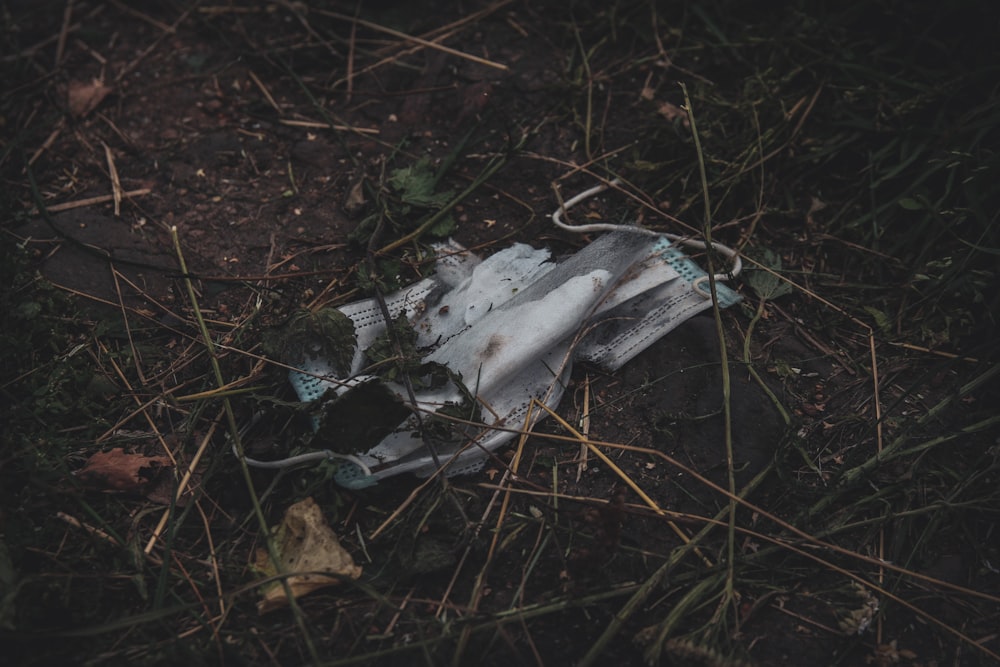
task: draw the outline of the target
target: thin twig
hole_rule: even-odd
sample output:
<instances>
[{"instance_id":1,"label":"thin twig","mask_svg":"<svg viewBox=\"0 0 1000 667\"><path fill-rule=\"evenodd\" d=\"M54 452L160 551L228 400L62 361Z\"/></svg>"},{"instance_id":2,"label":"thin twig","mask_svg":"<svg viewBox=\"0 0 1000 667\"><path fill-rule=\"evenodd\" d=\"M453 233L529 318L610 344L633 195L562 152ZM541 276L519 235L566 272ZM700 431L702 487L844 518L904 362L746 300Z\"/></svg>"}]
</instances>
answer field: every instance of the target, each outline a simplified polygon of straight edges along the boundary
<instances>
[{"instance_id":1,"label":"thin twig","mask_svg":"<svg viewBox=\"0 0 1000 667\"><path fill-rule=\"evenodd\" d=\"M55 141L65 127L66 121L66 117L62 116L41 146L32 154L28 161L24 171L27 172L34 163Z\"/></svg>"},{"instance_id":2,"label":"thin twig","mask_svg":"<svg viewBox=\"0 0 1000 667\"><path fill-rule=\"evenodd\" d=\"M143 60L158 47L163 40L169 35L176 34L176 30L188 17L194 9L197 3L184 11L172 25L161 24L161 33L141 52L131 61L118 72L114 79L115 83L119 83L140 65Z\"/></svg>"},{"instance_id":3,"label":"thin twig","mask_svg":"<svg viewBox=\"0 0 1000 667\"><path fill-rule=\"evenodd\" d=\"M473 181L473 182L460 193L454 197L444 206L432 215L423 223L413 231L394 241L377 251L374 255L383 255L417 239L436 224L456 206L472 193L501 168L506 164L506 158L498 157L492 160L487 165Z\"/></svg>"},{"instance_id":4,"label":"thin twig","mask_svg":"<svg viewBox=\"0 0 1000 667\"><path fill-rule=\"evenodd\" d=\"M532 398L524 419L525 428L522 433L510 465L506 470L499 486L503 488L501 503L485 562L476 577L468 606L471 611L476 612L482 600L487 576L497 552L502 532L502 527L508 512L511 498L510 481L516 477L519 469L523 454L524 448L531 431L529 425L533 423L532 419L534 410L537 405L545 405ZM453 667L458 667L463 664L464 654L471 636L471 627L465 627L460 636L452 660Z\"/></svg>"},{"instance_id":5,"label":"thin twig","mask_svg":"<svg viewBox=\"0 0 1000 667\"><path fill-rule=\"evenodd\" d=\"M264 96L268 103L280 114L283 112L273 97L268 89L254 72L253 70L247 70L248 75Z\"/></svg>"},{"instance_id":6,"label":"thin twig","mask_svg":"<svg viewBox=\"0 0 1000 667\"><path fill-rule=\"evenodd\" d=\"M111 202L115 199L114 195L102 195L98 196L67 202L46 207L48 212L52 213L59 212L101 204ZM134 190L121 192L119 197L123 200L148 195L153 191L149 188L142 188ZM31 215L37 215L41 213L37 208L33 208L30 212Z\"/></svg>"},{"instance_id":7,"label":"thin twig","mask_svg":"<svg viewBox=\"0 0 1000 667\"><path fill-rule=\"evenodd\" d=\"M114 204L114 217L120 217L120 207L123 196L123 191L113 155L111 149L103 140L101 143L104 149L107 164L112 186L112 197Z\"/></svg>"},{"instance_id":8,"label":"thin twig","mask_svg":"<svg viewBox=\"0 0 1000 667\"><path fill-rule=\"evenodd\" d=\"M358 2L355 7L355 20L352 20L350 33L348 43L348 49L345 80L346 80L346 91L345 100L348 104L352 101L354 85L354 77L355 57L357 45L356 35L357 29L357 15L361 8L361 2Z\"/></svg>"},{"instance_id":9,"label":"thin twig","mask_svg":"<svg viewBox=\"0 0 1000 667\"><path fill-rule=\"evenodd\" d=\"M62 63L65 52L65 47L68 34L72 19L74 0L67 0L63 15L63 20L58 37L54 65L57 69Z\"/></svg>"},{"instance_id":10,"label":"thin twig","mask_svg":"<svg viewBox=\"0 0 1000 667\"><path fill-rule=\"evenodd\" d=\"M628 475L602 451L593 445L587 437L577 431L556 412L542 403L538 406L545 411L574 437L578 439L582 445L590 450L637 494L654 511L662 515L663 511L655 501ZM668 521L668 525L675 534L686 544L691 542L692 538L675 523ZM694 552L706 566L713 567L713 563L698 547L694 547Z\"/></svg>"},{"instance_id":11,"label":"thin twig","mask_svg":"<svg viewBox=\"0 0 1000 667\"><path fill-rule=\"evenodd\" d=\"M177 486L174 499L175 503L179 502L199 464L203 455L212 439L218 426L225 415L223 411L212 421L200 444ZM144 549L144 553L149 554L164 531L170 512L169 507L161 517Z\"/></svg>"},{"instance_id":12,"label":"thin twig","mask_svg":"<svg viewBox=\"0 0 1000 667\"><path fill-rule=\"evenodd\" d=\"M373 30L416 44L452 55L483 65L504 71L509 71L508 66L476 56L418 37L414 36L362 19L337 12L319 9L315 9L316 13L366 27Z\"/></svg>"},{"instance_id":13,"label":"thin twig","mask_svg":"<svg viewBox=\"0 0 1000 667\"><path fill-rule=\"evenodd\" d=\"M590 434L590 377L589 374L585 377L582 415L580 425L580 430L584 437L589 438ZM589 449L585 444L581 443L580 448L579 459L576 475L576 482L579 483L583 472L587 470L588 455Z\"/></svg>"},{"instance_id":14,"label":"thin twig","mask_svg":"<svg viewBox=\"0 0 1000 667\"><path fill-rule=\"evenodd\" d=\"M57 518L76 528L81 529L94 536L100 539L118 547L122 546L118 540L102 530L81 521L64 512L60 511L55 514Z\"/></svg>"},{"instance_id":15,"label":"thin twig","mask_svg":"<svg viewBox=\"0 0 1000 667\"><path fill-rule=\"evenodd\" d=\"M148 24L164 33L172 35L176 33L176 25L172 26L164 23L152 17L124 4L118 0L111 0L112 4L119 10Z\"/></svg>"},{"instance_id":16,"label":"thin twig","mask_svg":"<svg viewBox=\"0 0 1000 667\"><path fill-rule=\"evenodd\" d=\"M379 129L371 128L363 128L341 124L334 124L323 122L286 119L281 119L277 122L287 126L317 129L332 129L338 131L347 131L362 134L376 135L380 133Z\"/></svg>"}]
</instances>

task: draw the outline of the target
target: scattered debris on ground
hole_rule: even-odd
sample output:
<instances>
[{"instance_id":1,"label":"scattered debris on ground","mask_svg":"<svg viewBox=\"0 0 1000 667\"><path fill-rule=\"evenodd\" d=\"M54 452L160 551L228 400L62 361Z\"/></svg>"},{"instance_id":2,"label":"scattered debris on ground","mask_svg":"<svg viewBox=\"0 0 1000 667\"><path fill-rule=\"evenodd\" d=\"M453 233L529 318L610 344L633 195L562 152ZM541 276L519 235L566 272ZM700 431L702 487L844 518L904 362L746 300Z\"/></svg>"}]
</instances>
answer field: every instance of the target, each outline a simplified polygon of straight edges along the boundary
<instances>
[{"instance_id":1,"label":"scattered debris on ground","mask_svg":"<svg viewBox=\"0 0 1000 667\"><path fill-rule=\"evenodd\" d=\"M997 250L1000 246L996 20L980 2L814 7L632 0L572 4L501 0L464 3L179 3L150 8L99 0L7 4L0 16L6 93L0 101L3 344L0 348L0 644L17 664L540 664L997 664L1000 659L1000 483ZM708 274L724 275L732 263L708 241L737 250L745 268L722 303L721 284L697 283L716 300L618 369L579 359L560 381L561 401L531 403L546 414L460 476L394 476L366 488L344 488L345 456L363 455L412 415L404 391L320 406L294 393L288 373L303 369L309 341L331 341L321 357L339 368L354 363L334 342L350 334L333 314L448 270L436 249L451 242L485 260L518 243L567 262L623 223L703 243L679 246ZM388 381L461 384L473 404L424 416L424 432L446 439L455 425L497 427L467 368L459 382L425 363L419 337L395 320L368 355ZM554 225L550 213L598 183L607 187L564 214L579 233ZM247 460L297 463L258 470Z\"/></svg>"}]
</instances>

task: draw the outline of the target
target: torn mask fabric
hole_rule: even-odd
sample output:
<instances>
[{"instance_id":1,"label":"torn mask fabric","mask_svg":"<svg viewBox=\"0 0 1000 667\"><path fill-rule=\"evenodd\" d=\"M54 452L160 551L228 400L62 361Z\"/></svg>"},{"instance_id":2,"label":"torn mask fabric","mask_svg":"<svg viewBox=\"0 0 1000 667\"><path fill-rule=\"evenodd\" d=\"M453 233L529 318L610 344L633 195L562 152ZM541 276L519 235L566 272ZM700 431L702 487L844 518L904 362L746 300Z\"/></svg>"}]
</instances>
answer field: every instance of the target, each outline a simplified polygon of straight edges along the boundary
<instances>
[{"instance_id":1,"label":"torn mask fabric","mask_svg":"<svg viewBox=\"0 0 1000 667\"><path fill-rule=\"evenodd\" d=\"M453 243L439 246L436 275L384 298L393 321L403 315L412 327L422 362L447 369L449 380L414 392L417 411L377 444L340 462L335 480L344 487L361 488L406 471L427 477L443 466L447 475L479 471L490 454L545 415L532 401L556 408L575 360L587 360L610 370L617 369L688 318L713 304L698 285L706 279L706 273L665 237L612 230L561 262L552 261L548 251L518 244L482 260ZM289 379L303 402L343 395L364 382L382 382L409 406L409 391L400 383L375 377L366 351L389 328L378 301L370 299L346 305L340 309L354 324L357 344L349 374L338 377L329 361L311 356ZM737 293L717 282L718 303L724 308L739 300ZM425 426L438 413L461 418L443 421L446 433Z\"/></svg>"}]
</instances>

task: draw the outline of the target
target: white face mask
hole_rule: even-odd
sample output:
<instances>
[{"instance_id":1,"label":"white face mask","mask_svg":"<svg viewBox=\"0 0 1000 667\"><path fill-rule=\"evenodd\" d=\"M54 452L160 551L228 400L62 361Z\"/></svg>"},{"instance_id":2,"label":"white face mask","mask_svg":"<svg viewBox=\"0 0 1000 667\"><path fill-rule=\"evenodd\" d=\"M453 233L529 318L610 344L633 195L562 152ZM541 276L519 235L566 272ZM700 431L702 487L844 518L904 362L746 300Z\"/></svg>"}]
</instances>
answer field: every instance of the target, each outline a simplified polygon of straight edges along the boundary
<instances>
[{"instance_id":1,"label":"white face mask","mask_svg":"<svg viewBox=\"0 0 1000 667\"><path fill-rule=\"evenodd\" d=\"M561 262L551 262L549 252L519 243L482 261L453 242L437 246L438 262L436 275L384 298L393 319L404 313L415 330L423 361L442 364L460 379L465 390L452 380L437 388L415 391L417 406L425 418L445 405L457 405L469 393L479 402L482 427L461 427L451 442L428 448L413 417L371 449L343 459L334 478L340 485L357 489L406 471L427 477L444 464L448 475L478 471L492 453L546 413L536 409L529 423L525 423L532 399L554 409L560 400L574 360L585 360L614 371L690 317L713 305L701 286L709 277L665 236L622 226L601 226L607 233ZM348 377L335 378L329 361L310 358L289 376L301 401L316 401L329 389L341 395L360 383L379 380L363 373L368 361L363 352L388 328L376 299L367 299L339 308L354 323L357 345ZM741 298L724 284L716 283L719 305L726 308ZM410 403L404 386L386 383L404 402ZM733 259L733 251L714 245ZM314 458L323 458L329 453L317 452Z\"/></svg>"}]
</instances>

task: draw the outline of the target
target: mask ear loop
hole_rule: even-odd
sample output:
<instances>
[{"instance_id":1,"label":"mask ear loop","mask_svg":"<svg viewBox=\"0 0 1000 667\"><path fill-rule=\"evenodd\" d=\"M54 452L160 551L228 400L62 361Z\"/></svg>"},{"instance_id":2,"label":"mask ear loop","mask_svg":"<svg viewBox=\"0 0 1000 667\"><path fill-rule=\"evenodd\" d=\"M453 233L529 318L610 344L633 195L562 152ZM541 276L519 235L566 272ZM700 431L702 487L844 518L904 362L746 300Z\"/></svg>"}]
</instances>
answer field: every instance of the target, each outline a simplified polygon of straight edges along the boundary
<instances>
[{"instance_id":1,"label":"mask ear loop","mask_svg":"<svg viewBox=\"0 0 1000 667\"><path fill-rule=\"evenodd\" d=\"M590 188L565 201L550 217L555 225L561 229L576 233L621 232L625 232L665 238L682 245L705 250L710 245L703 241L671 233L659 232L636 226L610 223L596 223L576 225L566 224L562 219L563 213L583 201L608 189L608 187L620 184L620 180L616 179L607 184L601 184ZM738 276L742 269L742 261L737 251L717 242L711 242L711 248L726 257L730 264L729 273L714 275L715 280L725 281ZM711 295L704 287L710 277L706 275L693 280L692 287L695 292L704 297L710 299Z\"/></svg>"},{"instance_id":2,"label":"mask ear loop","mask_svg":"<svg viewBox=\"0 0 1000 667\"><path fill-rule=\"evenodd\" d=\"M354 455L340 454L327 449L276 460L264 461L247 457L242 457L246 464L252 467L264 469L282 469L316 461L337 459L347 461L359 467L366 476L371 476L371 469L358 457ZM233 449L234 454L239 457L234 444Z\"/></svg>"}]
</instances>

